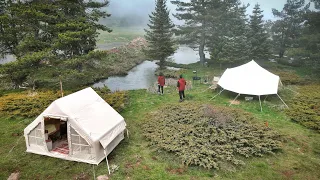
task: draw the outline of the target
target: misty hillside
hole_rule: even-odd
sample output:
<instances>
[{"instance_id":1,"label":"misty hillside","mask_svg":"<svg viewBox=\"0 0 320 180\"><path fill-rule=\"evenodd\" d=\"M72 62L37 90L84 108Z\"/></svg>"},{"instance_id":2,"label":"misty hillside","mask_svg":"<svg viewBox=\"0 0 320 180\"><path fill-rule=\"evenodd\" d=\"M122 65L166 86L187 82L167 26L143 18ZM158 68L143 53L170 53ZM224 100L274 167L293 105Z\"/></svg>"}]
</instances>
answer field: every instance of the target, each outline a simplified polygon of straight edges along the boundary
<instances>
[{"instance_id":1,"label":"misty hillside","mask_svg":"<svg viewBox=\"0 0 320 180\"><path fill-rule=\"evenodd\" d=\"M148 21L148 14L149 14L153 11L155 6L154 1L150 0L111 0L110 3L109 7L107 7L107 11L111 14L111 17L107 18L101 20L100 23L105 24L111 26L127 27L128 26L146 26L146 25Z\"/></svg>"}]
</instances>

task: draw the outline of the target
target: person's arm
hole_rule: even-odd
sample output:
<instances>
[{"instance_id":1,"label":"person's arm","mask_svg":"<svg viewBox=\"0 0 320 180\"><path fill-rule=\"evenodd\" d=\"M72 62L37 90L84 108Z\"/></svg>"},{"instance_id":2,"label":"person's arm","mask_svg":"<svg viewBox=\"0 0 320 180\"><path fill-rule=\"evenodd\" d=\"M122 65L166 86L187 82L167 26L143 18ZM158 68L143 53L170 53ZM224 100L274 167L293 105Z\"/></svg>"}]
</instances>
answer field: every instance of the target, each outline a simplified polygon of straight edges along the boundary
<instances>
[{"instance_id":1,"label":"person's arm","mask_svg":"<svg viewBox=\"0 0 320 180\"><path fill-rule=\"evenodd\" d=\"M179 80L177 83L177 87L180 87Z\"/></svg>"}]
</instances>

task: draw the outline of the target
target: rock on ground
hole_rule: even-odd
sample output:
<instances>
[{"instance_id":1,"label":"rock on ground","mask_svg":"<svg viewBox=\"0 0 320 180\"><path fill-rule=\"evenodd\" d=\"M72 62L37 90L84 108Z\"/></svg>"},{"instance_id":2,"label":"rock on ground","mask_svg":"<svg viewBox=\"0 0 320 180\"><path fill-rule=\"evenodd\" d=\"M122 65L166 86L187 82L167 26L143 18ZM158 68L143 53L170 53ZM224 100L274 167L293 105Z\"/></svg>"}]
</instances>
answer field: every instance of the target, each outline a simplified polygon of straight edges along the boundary
<instances>
[{"instance_id":1,"label":"rock on ground","mask_svg":"<svg viewBox=\"0 0 320 180\"><path fill-rule=\"evenodd\" d=\"M101 175L97 177L97 180L108 180L109 179L107 175Z\"/></svg>"},{"instance_id":2,"label":"rock on ground","mask_svg":"<svg viewBox=\"0 0 320 180\"><path fill-rule=\"evenodd\" d=\"M20 176L20 172L16 172L14 173L13 173L9 176L7 180L19 180Z\"/></svg>"}]
</instances>

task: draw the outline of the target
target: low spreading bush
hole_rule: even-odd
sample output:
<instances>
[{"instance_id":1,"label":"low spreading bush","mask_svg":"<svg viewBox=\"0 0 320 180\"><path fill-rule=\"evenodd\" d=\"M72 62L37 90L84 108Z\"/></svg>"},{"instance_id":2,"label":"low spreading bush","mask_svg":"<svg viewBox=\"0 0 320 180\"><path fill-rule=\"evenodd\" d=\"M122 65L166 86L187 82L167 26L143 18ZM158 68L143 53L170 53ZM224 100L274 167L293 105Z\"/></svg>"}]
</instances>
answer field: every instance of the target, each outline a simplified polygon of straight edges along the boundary
<instances>
[{"instance_id":1,"label":"low spreading bush","mask_svg":"<svg viewBox=\"0 0 320 180\"><path fill-rule=\"evenodd\" d=\"M60 97L60 91L41 91L37 92L25 91L23 92L18 92L6 94L0 97L0 113L10 116L34 117L35 117L42 113L52 102ZM119 112L123 109L127 101L127 92L118 92L112 93L104 88L105 89L96 89L97 93L116 110ZM65 92L65 95L72 93L70 92Z\"/></svg>"},{"instance_id":2,"label":"low spreading bush","mask_svg":"<svg viewBox=\"0 0 320 180\"><path fill-rule=\"evenodd\" d=\"M303 84L306 82L302 79L304 78L299 77L296 73L288 71L272 71L272 72L280 77L281 82L285 85L292 85Z\"/></svg>"},{"instance_id":3,"label":"low spreading bush","mask_svg":"<svg viewBox=\"0 0 320 180\"><path fill-rule=\"evenodd\" d=\"M31 117L35 117L39 115L48 105L56 99L59 98L60 94L56 92L52 91L39 92L25 91L24 92L10 93L0 97L0 112L1 112L7 115L16 116Z\"/></svg>"},{"instance_id":4,"label":"low spreading bush","mask_svg":"<svg viewBox=\"0 0 320 180\"><path fill-rule=\"evenodd\" d=\"M213 168L218 169L224 164L235 165L241 165L245 163L239 157L263 156L263 154L273 153L276 150L280 149L281 143L281 137L274 131L262 124L257 123L253 117L249 114L239 110L217 107L213 107L209 105L199 105L192 103L184 103L179 105L167 105L157 111L150 114L143 126L145 136L149 141L151 146L174 153L187 165L198 165L209 169Z\"/></svg>"},{"instance_id":5,"label":"low spreading bush","mask_svg":"<svg viewBox=\"0 0 320 180\"><path fill-rule=\"evenodd\" d=\"M287 111L287 115L294 121L302 125L320 132L320 93L319 88L320 90L320 85L318 84L319 85L314 85L300 86L298 91L299 93L293 98L289 101L289 107L290 107Z\"/></svg>"}]
</instances>

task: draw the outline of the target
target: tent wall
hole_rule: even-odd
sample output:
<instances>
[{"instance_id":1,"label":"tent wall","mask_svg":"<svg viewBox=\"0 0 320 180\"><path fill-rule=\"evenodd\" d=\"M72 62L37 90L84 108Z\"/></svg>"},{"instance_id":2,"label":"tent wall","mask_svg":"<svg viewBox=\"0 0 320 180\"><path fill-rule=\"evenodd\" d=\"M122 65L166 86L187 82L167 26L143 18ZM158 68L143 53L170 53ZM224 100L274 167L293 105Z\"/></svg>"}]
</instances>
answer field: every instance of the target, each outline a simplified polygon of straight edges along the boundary
<instances>
[{"instance_id":1,"label":"tent wall","mask_svg":"<svg viewBox=\"0 0 320 180\"><path fill-rule=\"evenodd\" d=\"M106 154L105 154L103 146L101 145L99 141L97 141L98 144L94 146L98 148L96 148L97 161L100 162L106 158L106 156L110 154L113 150L124 138L124 131L123 131L119 134L107 145L106 150Z\"/></svg>"},{"instance_id":2,"label":"tent wall","mask_svg":"<svg viewBox=\"0 0 320 180\"><path fill-rule=\"evenodd\" d=\"M124 138L124 131L122 131L119 135L114 138L116 139L112 139L114 140L110 142L110 143L106 148L107 155L109 155L112 151Z\"/></svg>"}]
</instances>

